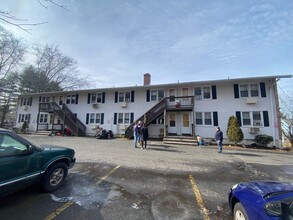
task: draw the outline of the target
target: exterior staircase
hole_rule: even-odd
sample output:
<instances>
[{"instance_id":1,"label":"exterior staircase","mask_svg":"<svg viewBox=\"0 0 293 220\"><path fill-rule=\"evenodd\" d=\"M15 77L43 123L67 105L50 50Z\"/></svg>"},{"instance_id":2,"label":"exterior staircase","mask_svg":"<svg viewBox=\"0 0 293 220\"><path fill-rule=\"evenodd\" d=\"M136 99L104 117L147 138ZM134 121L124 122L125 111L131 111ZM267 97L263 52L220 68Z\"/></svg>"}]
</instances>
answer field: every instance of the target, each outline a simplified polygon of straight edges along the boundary
<instances>
[{"instance_id":1,"label":"exterior staircase","mask_svg":"<svg viewBox=\"0 0 293 220\"><path fill-rule=\"evenodd\" d=\"M131 139L133 136L133 128L135 124L135 122L140 120L140 121L144 122L144 125L147 126L154 120L161 116L166 108L167 102L167 98L164 98L157 104L131 124L126 130L125 133L125 137L129 139Z\"/></svg>"},{"instance_id":2,"label":"exterior staircase","mask_svg":"<svg viewBox=\"0 0 293 220\"><path fill-rule=\"evenodd\" d=\"M86 127L71 111L65 104L62 105L62 109L56 102L50 102L48 103L40 103L39 106L39 111L42 112L47 112L56 114L62 120L63 120L64 125L66 125L71 131L74 135L79 136L85 136Z\"/></svg>"},{"instance_id":3,"label":"exterior staircase","mask_svg":"<svg viewBox=\"0 0 293 220\"><path fill-rule=\"evenodd\" d=\"M148 126L153 121L159 117L163 114L164 114L164 111L192 111L194 107L194 96L183 96L179 97L171 96L170 97L166 97L150 109L143 115L138 118L126 129L125 133L125 137L129 139L133 138L133 128L135 124L135 122L140 120L140 121L144 122L145 126Z\"/></svg>"}]
</instances>

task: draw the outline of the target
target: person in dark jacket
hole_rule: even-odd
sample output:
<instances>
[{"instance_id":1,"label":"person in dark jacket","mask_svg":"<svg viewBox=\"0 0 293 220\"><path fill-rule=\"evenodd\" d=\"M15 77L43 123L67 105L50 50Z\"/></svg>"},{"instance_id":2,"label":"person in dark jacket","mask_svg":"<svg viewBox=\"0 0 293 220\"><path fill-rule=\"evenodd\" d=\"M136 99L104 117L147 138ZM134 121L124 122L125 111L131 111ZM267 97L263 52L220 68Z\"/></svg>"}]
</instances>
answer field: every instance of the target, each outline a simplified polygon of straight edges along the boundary
<instances>
[{"instance_id":1,"label":"person in dark jacket","mask_svg":"<svg viewBox=\"0 0 293 220\"><path fill-rule=\"evenodd\" d=\"M220 127L218 127L216 128L215 139L218 146L218 153L222 153L222 145L223 137L223 133L220 129Z\"/></svg>"},{"instance_id":2,"label":"person in dark jacket","mask_svg":"<svg viewBox=\"0 0 293 220\"><path fill-rule=\"evenodd\" d=\"M147 126L143 126L141 129L141 145L142 149L146 149L147 145L148 135L149 137L148 133L148 129Z\"/></svg>"}]
</instances>

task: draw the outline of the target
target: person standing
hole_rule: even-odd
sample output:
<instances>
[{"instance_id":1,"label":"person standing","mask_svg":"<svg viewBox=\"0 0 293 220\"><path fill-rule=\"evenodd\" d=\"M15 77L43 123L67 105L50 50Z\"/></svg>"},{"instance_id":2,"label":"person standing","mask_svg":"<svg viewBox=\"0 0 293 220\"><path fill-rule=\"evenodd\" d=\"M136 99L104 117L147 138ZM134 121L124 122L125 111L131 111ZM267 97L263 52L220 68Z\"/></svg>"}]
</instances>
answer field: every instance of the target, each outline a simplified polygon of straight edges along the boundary
<instances>
[{"instance_id":1,"label":"person standing","mask_svg":"<svg viewBox=\"0 0 293 220\"><path fill-rule=\"evenodd\" d=\"M137 144L137 139L138 139L136 131L137 123L137 121L136 121L133 127L133 131L134 143L133 142L134 148L138 147L136 146Z\"/></svg>"},{"instance_id":2,"label":"person standing","mask_svg":"<svg viewBox=\"0 0 293 220\"><path fill-rule=\"evenodd\" d=\"M141 145L142 149L146 149L147 145L147 141L149 136L148 134L148 130L147 126L143 126L141 129Z\"/></svg>"},{"instance_id":3,"label":"person standing","mask_svg":"<svg viewBox=\"0 0 293 220\"><path fill-rule=\"evenodd\" d=\"M223 133L220 129L220 127L217 127L216 129L215 138L218 148L218 153L222 153L222 145L223 137Z\"/></svg>"},{"instance_id":4,"label":"person standing","mask_svg":"<svg viewBox=\"0 0 293 220\"><path fill-rule=\"evenodd\" d=\"M142 122L140 121L139 120L135 129L135 130L137 137L137 143L140 144L141 144L141 134Z\"/></svg>"}]
</instances>

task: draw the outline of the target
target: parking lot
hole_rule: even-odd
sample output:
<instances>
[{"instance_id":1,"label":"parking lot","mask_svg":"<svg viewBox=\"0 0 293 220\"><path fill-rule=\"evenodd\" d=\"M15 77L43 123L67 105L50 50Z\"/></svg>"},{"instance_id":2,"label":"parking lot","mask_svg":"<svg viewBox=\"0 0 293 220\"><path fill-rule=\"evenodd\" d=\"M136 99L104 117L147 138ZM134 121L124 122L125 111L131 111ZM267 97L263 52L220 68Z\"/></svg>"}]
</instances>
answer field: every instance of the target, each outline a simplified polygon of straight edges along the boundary
<instances>
[{"instance_id":1,"label":"parking lot","mask_svg":"<svg viewBox=\"0 0 293 220\"><path fill-rule=\"evenodd\" d=\"M223 154L218 154L216 146L202 146L198 147L186 146L165 145L159 141L149 141L148 150L134 149L130 140L122 139L100 140L88 137L72 137L29 135L22 135L35 144L43 144L67 146L75 149L77 162L69 172L67 180L63 186L50 194L40 193L36 187L32 187L4 198L0 199L0 219L185 219L231 219L228 208L227 195L231 186L238 182L263 179L269 179L293 182L293 153L276 150L262 150L238 148L224 146Z\"/></svg>"}]
</instances>

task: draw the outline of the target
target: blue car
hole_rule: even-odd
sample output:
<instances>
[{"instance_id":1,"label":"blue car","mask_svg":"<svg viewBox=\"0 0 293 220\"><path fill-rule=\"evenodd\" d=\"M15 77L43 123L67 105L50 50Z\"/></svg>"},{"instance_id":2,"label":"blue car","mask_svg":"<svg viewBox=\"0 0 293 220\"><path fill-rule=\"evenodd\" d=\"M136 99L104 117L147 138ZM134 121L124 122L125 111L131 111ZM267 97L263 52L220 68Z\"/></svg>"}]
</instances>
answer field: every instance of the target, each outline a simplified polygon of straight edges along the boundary
<instances>
[{"instance_id":1,"label":"blue car","mask_svg":"<svg viewBox=\"0 0 293 220\"><path fill-rule=\"evenodd\" d=\"M293 220L293 183L280 182L276 181L253 181L251 182L245 182L234 185L231 189L229 193L228 199L230 212L233 216L235 220Z\"/></svg>"}]
</instances>

